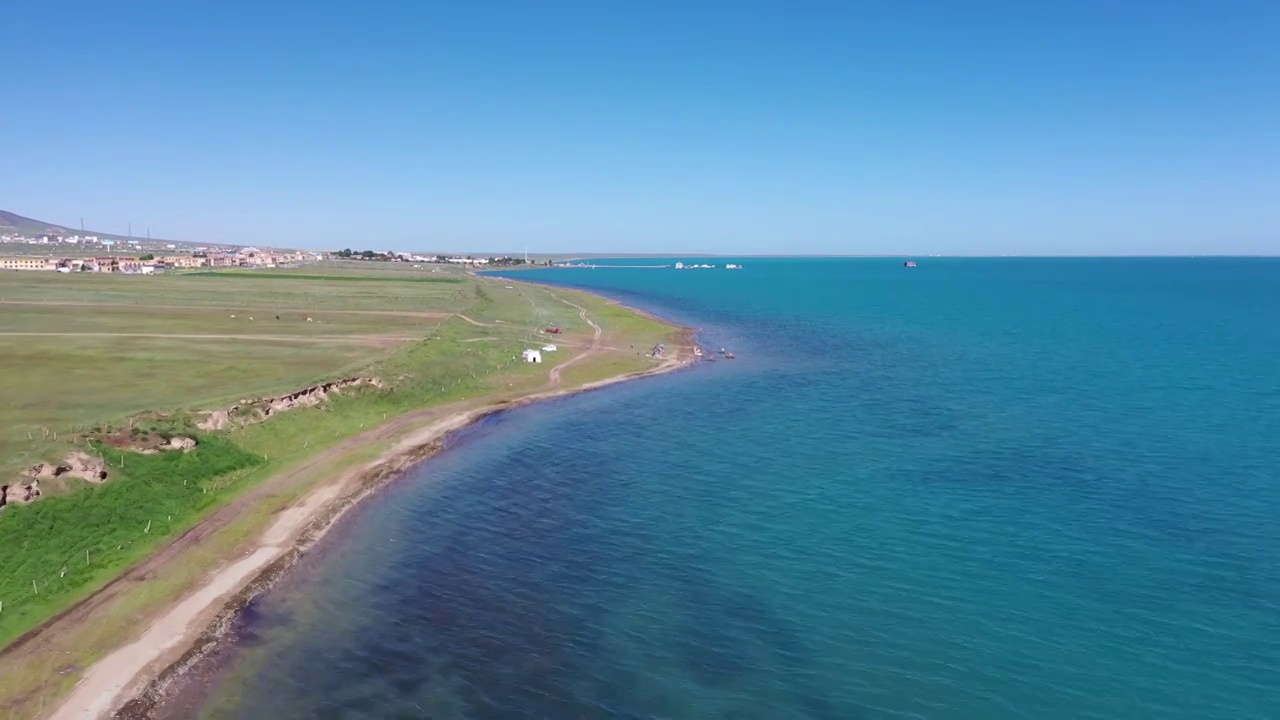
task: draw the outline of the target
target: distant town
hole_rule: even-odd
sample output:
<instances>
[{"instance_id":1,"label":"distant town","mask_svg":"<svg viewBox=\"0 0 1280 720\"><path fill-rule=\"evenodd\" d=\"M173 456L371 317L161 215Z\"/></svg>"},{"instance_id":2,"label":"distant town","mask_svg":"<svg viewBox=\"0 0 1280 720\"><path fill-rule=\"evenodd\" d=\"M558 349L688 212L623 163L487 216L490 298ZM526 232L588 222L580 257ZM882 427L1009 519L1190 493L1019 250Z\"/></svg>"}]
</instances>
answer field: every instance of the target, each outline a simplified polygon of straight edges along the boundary
<instances>
[{"instance_id":1,"label":"distant town","mask_svg":"<svg viewBox=\"0 0 1280 720\"><path fill-rule=\"evenodd\" d=\"M351 260L375 262L443 263L468 267L502 267L550 263L532 262L525 258L509 256L479 257L347 249L331 252L262 249L255 247L217 246L180 247L175 244L138 240L120 242L93 235L35 235L0 234L0 244L24 247L6 249L8 256L0 257L0 270L114 273L148 275L174 270L233 268L284 268L328 260Z\"/></svg>"}]
</instances>

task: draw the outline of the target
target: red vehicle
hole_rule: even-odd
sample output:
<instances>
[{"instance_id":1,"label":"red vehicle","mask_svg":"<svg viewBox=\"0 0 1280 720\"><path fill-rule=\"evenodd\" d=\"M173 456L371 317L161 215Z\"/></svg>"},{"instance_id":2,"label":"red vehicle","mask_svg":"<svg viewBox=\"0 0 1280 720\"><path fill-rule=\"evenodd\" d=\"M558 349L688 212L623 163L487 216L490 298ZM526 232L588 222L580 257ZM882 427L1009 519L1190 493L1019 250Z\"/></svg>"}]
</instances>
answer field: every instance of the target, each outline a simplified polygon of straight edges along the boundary
<instances>
[{"instance_id":1,"label":"red vehicle","mask_svg":"<svg viewBox=\"0 0 1280 720\"><path fill-rule=\"evenodd\" d=\"M562 329L558 327L547 327L545 331L546 333L558 335L562 333Z\"/></svg>"}]
</instances>

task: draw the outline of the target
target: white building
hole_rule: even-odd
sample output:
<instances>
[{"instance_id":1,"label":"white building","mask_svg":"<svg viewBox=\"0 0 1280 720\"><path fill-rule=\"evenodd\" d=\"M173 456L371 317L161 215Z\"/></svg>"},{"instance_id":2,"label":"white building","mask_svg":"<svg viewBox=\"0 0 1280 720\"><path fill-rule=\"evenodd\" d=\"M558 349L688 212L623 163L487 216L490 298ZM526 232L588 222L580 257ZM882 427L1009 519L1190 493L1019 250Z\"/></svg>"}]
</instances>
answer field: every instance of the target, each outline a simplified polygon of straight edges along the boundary
<instances>
[{"instance_id":1,"label":"white building","mask_svg":"<svg viewBox=\"0 0 1280 720\"><path fill-rule=\"evenodd\" d=\"M522 355L525 362L534 363L543 363L541 351L531 349L524 350Z\"/></svg>"}]
</instances>

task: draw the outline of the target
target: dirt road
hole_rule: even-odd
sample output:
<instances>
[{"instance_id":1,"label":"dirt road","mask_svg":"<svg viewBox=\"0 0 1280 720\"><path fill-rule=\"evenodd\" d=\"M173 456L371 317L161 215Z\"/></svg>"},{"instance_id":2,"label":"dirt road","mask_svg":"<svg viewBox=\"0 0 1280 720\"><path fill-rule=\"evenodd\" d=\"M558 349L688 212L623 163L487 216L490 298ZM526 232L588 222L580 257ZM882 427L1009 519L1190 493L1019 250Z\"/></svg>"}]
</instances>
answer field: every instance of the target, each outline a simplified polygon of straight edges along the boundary
<instances>
[{"instance_id":1,"label":"dirt road","mask_svg":"<svg viewBox=\"0 0 1280 720\"><path fill-rule=\"evenodd\" d=\"M585 308L553 294L552 296L564 303L579 310L579 317L587 323L594 330L590 346L573 357L552 368L549 375L549 386L554 387L561 385L561 375L564 370L601 350L603 329L589 317Z\"/></svg>"}]
</instances>

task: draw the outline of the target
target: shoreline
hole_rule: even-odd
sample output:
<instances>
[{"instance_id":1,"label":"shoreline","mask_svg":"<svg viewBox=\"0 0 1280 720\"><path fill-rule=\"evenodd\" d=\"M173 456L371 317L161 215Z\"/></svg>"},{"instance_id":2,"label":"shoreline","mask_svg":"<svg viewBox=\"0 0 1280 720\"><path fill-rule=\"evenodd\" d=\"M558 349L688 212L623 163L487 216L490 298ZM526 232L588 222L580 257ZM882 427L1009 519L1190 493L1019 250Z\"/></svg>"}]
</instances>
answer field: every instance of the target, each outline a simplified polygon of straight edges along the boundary
<instances>
[{"instance_id":1,"label":"shoreline","mask_svg":"<svg viewBox=\"0 0 1280 720\"><path fill-rule=\"evenodd\" d=\"M199 667L215 659L244 608L254 599L268 591L354 507L410 468L439 453L449 437L481 420L510 409L571 396L636 379L670 373L693 365L694 329L665 320L597 293L571 288L637 314L661 320L677 333L680 353L651 368L621 374L569 388L542 389L511 399L493 399L479 406L459 408L408 432L373 460L314 487L295 504L281 511L243 556L229 557L191 592L174 602L143 634L95 662L48 716L57 720L111 717L134 719L152 718Z\"/></svg>"}]
</instances>

